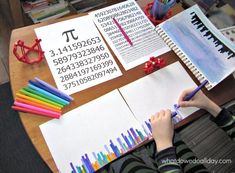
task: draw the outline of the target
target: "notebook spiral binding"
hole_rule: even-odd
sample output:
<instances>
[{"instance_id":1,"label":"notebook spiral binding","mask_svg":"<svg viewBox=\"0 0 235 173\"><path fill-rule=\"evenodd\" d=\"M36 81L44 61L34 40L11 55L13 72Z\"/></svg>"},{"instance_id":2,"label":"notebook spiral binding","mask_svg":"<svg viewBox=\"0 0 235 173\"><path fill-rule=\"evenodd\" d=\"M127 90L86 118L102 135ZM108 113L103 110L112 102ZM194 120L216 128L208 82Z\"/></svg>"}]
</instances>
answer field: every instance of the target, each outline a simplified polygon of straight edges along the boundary
<instances>
[{"instance_id":1,"label":"notebook spiral binding","mask_svg":"<svg viewBox=\"0 0 235 173\"><path fill-rule=\"evenodd\" d=\"M201 83L207 78L201 73L200 72L193 64L187 56L187 55L184 54L170 38L159 26L156 26L156 29L155 29L158 34L163 40L177 55L184 63L190 70L193 74L199 81ZM212 86L209 81L205 86L209 91L212 87Z\"/></svg>"}]
</instances>

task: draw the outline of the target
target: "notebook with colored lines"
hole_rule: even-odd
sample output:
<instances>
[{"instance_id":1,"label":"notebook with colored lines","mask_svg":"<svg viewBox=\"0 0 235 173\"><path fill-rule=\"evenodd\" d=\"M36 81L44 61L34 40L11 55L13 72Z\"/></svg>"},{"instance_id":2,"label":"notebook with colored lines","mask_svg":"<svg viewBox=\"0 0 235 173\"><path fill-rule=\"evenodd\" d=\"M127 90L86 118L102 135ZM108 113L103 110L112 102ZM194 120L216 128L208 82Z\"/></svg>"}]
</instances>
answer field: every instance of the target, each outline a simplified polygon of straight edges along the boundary
<instances>
[{"instance_id":1,"label":"notebook with colored lines","mask_svg":"<svg viewBox=\"0 0 235 173\"><path fill-rule=\"evenodd\" d=\"M85 172L90 173L95 171L123 155L139 146L144 142L152 138L151 128L149 119L153 114L161 109L173 109L173 105L176 103L181 92L186 88L196 87L196 85L179 62L168 65L168 66L118 89L112 91L65 114L59 119L53 119L39 126L41 131L58 169L62 173L78 173ZM179 115L173 118L175 124L198 110L194 108L182 108Z\"/></svg>"},{"instance_id":2,"label":"notebook with colored lines","mask_svg":"<svg viewBox=\"0 0 235 173\"><path fill-rule=\"evenodd\" d=\"M235 44L228 39L224 37L220 31L210 22L197 5L195 5L190 8L174 16L168 20L156 26L156 30L158 34L167 44L179 57L188 67L199 81L202 83L205 79L210 82L205 86L209 90L211 89L233 72L235 71Z\"/></svg>"}]
</instances>

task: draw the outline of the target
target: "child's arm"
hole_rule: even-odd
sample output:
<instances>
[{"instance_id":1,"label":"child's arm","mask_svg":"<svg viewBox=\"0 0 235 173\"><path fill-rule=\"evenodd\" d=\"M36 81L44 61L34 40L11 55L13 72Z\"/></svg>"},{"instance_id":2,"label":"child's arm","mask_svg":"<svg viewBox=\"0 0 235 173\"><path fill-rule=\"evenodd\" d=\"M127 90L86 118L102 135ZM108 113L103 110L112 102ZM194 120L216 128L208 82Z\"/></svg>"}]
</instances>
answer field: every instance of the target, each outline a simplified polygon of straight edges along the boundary
<instances>
[{"instance_id":1,"label":"child's arm","mask_svg":"<svg viewBox=\"0 0 235 173\"><path fill-rule=\"evenodd\" d=\"M224 108L220 111L220 112L216 117L212 116L209 118L213 121L220 127L231 137L234 142L235 140L235 116L230 113L229 111Z\"/></svg>"},{"instance_id":2,"label":"child's arm","mask_svg":"<svg viewBox=\"0 0 235 173\"><path fill-rule=\"evenodd\" d=\"M170 109L165 111L161 110L161 111L157 113L151 117L151 124L153 137L155 141L158 153L157 154L157 158L158 168L161 173L165 173L169 172L180 173L182 172L181 168L177 162L176 159L176 155L175 146L174 148L172 142L174 131L174 126L171 119L171 113Z\"/></svg>"},{"instance_id":3,"label":"child's arm","mask_svg":"<svg viewBox=\"0 0 235 173\"><path fill-rule=\"evenodd\" d=\"M211 119L213 121L220 127L235 141L235 116L231 115L232 114L225 109L220 108L218 105L211 100L201 91L198 92L192 99L188 101L184 101L185 96L191 93L194 89L195 88L193 88L183 91L179 98L178 102L179 106L184 107L196 107L207 110L212 116Z\"/></svg>"}]
</instances>

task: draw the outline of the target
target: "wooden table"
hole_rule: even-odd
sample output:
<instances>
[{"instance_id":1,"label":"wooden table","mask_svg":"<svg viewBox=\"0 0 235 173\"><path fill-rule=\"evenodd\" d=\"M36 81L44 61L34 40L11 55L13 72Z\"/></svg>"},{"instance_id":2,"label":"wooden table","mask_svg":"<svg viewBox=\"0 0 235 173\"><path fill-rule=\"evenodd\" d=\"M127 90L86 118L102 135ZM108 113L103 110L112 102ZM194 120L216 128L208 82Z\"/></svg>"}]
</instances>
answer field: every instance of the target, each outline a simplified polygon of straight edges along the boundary
<instances>
[{"instance_id":1,"label":"wooden table","mask_svg":"<svg viewBox=\"0 0 235 173\"><path fill-rule=\"evenodd\" d=\"M13 95L23 87L27 84L29 79L32 79L37 76L46 81L54 86L56 86L53 78L49 68L45 60L38 64L30 65L17 61L15 57L12 52L14 43L20 39L24 41L28 45L32 45L36 36L34 31L34 27L35 28L76 17L79 16L74 16L70 17L64 18L51 22L46 22L26 27L13 30L11 35L9 53L9 60L10 78ZM73 94L74 100L70 105L65 107L63 111L64 113L90 101L107 93L115 89L123 86L140 78L145 76L143 69L143 64L136 67L130 70L125 71L113 53L112 53L121 70L123 74L122 76L114 79L95 86L80 92ZM51 155L46 144L38 126L50 120L50 118L43 117L41 116L37 116L26 113L19 112L20 117L25 129L29 136L33 144L43 159L48 165L53 172L58 172L58 171ZM209 92L205 90L205 93L217 103L221 105L230 101L235 98L235 79L231 76L230 76L222 82L217 86ZM171 64L179 59L173 51L171 51L161 56L166 60L167 64ZM195 119L205 113L204 111L198 111L191 116L181 122L177 127L181 126ZM181 5L177 4L173 10L173 15L183 10ZM195 82L199 85L199 83L184 64L182 64L189 73ZM139 1L141 7L145 6L146 1Z\"/></svg>"}]
</instances>

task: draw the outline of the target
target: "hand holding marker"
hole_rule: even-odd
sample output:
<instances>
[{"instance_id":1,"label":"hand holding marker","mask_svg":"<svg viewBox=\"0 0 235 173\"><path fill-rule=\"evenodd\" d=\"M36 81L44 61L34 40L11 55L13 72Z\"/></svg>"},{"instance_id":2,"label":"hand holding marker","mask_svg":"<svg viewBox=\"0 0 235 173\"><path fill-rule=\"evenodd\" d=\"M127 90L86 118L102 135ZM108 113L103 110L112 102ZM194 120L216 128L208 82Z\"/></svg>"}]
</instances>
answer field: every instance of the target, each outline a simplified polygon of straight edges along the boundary
<instances>
[{"instance_id":1,"label":"hand holding marker","mask_svg":"<svg viewBox=\"0 0 235 173\"><path fill-rule=\"evenodd\" d=\"M207 80L204 81L200 84L202 85L200 85L190 94L185 97L184 100L187 101L191 100L195 95L195 94L203 88L208 82ZM177 114L177 109L181 106L177 105L174 105L176 111L172 112L171 114L172 118L176 116Z\"/></svg>"}]
</instances>

